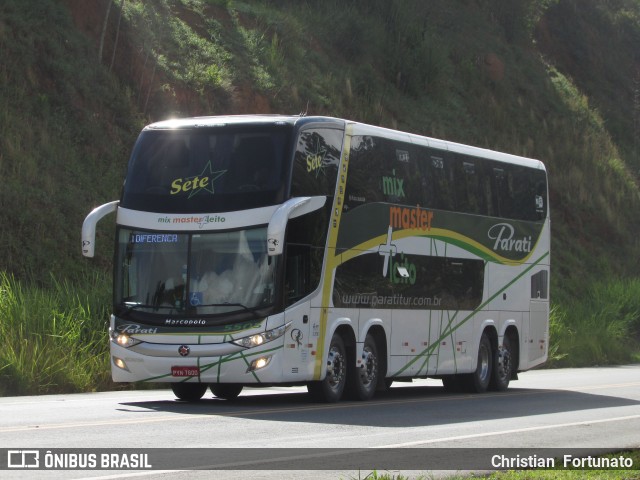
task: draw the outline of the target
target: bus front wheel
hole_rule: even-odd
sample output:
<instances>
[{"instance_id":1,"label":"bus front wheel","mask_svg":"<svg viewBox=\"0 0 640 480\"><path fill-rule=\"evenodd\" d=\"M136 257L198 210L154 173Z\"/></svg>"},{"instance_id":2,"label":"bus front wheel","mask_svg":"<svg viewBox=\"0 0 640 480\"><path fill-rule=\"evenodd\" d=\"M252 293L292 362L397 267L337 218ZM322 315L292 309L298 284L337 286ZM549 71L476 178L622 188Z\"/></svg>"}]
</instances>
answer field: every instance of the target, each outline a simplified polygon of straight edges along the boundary
<instances>
[{"instance_id":1,"label":"bus front wheel","mask_svg":"<svg viewBox=\"0 0 640 480\"><path fill-rule=\"evenodd\" d=\"M199 401L205 393L207 388L207 384L197 383L171 383L171 387L173 392L176 397L180 400L191 402Z\"/></svg>"},{"instance_id":2,"label":"bus front wheel","mask_svg":"<svg viewBox=\"0 0 640 480\"><path fill-rule=\"evenodd\" d=\"M237 398L240 394L243 389L243 385L231 384L213 384L209 386L213 395L219 398L226 400L233 400Z\"/></svg>"},{"instance_id":3,"label":"bus front wheel","mask_svg":"<svg viewBox=\"0 0 640 480\"><path fill-rule=\"evenodd\" d=\"M330 344L327 359L327 372L324 380L317 382L312 382L307 385L308 391L312 398L317 401L321 401L330 403L337 402L342 398L347 378L347 358L345 346L342 337L338 334L334 334Z\"/></svg>"}]
</instances>

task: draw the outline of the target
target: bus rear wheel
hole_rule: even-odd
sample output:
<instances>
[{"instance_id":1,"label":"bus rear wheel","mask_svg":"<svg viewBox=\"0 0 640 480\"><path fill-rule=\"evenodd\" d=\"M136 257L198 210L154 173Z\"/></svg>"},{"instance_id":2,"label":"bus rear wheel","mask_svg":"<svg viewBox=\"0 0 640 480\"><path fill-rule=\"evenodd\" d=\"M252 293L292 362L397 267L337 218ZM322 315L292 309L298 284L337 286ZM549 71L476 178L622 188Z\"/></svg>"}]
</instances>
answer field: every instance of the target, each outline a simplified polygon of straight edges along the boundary
<instances>
[{"instance_id":1,"label":"bus rear wheel","mask_svg":"<svg viewBox=\"0 0 640 480\"><path fill-rule=\"evenodd\" d=\"M480 340L478 351L478 358L476 370L472 373L464 376L465 389L470 392L477 393L483 393L488 389L491 379L493 371L493 359L494 357L490 341L487 335L483 333Z\"/></svg>"},{"instance_id":2,"label":"bus rear wheel","mask_svg":"<svg viewBox=\"0 0 640 480\"><path fill-rule=\"evenodd\" d=\"M219 398L226 400L233 400L237 398L240 394L243 388L243 385L231 384L213 384L209 386L213 395Z\"/></svg>"},{"instance_id":3,"label":"bus rear wheel","mask_svg":"<svg viewBox=\"0 0 640 480\"><path fill-rule=\"evenodd\" d=\"M180 400L191 402L199 401L205 393L207 388L207 384L197 383L171 383L171 387L173 392L176 397Z\"/></svg>"},{"instance_id":4,"label":"bus rear wheel","mask_svg":"<svg viewBox=\"0 0 640 480\"><path fill-rule=\"evenodd\" d=\"M349 384L350 396L358 400L370 400L374 395L378 386L379 368L378 350L373 336L367 334L363 347L361 367L354 368L349 380Z\"/></svg>"},{"instance_id":5,"label":"bus rear wheel","mask_svg":"<svg viewBox=\"0 0 640 480\"><path fill-rule=\"evenodd\" d=\"M508 388L514 366L514 360L513 351L510 339L506 334L503 339L503 345L496 350L493 359L493 371L490 383L490 389L498 391L504 391Z\"/></svg>"},{"instance_id":6,"label":"bus rear wheel","mask_svg":"<svg viewBox=\"0 0 640 480\"><path fill-rule=\"evenodd\" d=\"M314 400L330 403L337 402L341 399L347 382L347 358L345 346L342 337L338 334L334 334L330 344L327 359L327 372L324 380L310 383L307 386L309 393Z\"/></svg>"}]
</instances>

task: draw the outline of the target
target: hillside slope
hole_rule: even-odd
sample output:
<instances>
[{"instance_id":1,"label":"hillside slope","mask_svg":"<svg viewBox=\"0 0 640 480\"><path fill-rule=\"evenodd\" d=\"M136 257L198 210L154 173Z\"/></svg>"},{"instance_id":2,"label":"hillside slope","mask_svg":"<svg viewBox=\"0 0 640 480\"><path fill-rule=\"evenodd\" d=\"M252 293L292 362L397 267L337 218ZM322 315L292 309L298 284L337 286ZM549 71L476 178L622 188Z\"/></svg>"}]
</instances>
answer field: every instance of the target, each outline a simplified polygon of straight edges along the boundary
<instances>
[{"instance_id":1,"label":"hillside slope","mask_svg":"<svg viewBox=\"0 0 640 480\"><path fill-rule=\"evenodd\" d=\"M327 114L542 159L550 171L553 220L554 283L560 296L577 295L584 276L637 275L640 231L637 177L640 106L638 102L640 3L636 0L597 1L451 0L250 1L228 0L95 0L4 0L0 6L0 135L1 269L46 284L51 274L79 279L90 269L110 267L110 229L101 230L99 262L89 265L79 257L78 236L83 217L93 206L117 198L128 153L142 124L171 116L256 112Z\"/></svg>"}]
</instances>

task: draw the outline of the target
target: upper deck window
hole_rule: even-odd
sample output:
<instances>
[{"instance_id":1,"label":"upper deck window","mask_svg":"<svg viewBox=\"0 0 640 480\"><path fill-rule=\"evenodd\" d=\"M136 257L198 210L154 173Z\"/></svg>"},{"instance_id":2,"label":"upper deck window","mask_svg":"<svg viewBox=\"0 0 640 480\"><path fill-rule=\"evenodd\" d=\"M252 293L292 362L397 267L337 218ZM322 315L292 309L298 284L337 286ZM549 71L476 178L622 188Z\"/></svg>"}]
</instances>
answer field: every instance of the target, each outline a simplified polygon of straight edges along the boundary
<instances>
[{"instance_id":1,"label":"upper deck window","mask_svg":"<svg viewBox=\"0 0 640 480\"><path fill-rule=\"evenodd\" d=\"M286 175L289 170L290 127L247 126L230 128L203 128L143 131L136 144L130 161L121 206L131 209L167 213L201 213L239 210L283 203L285 197Z\"/></svg>"},{"instance_id":2,"label":"upper deck window","mask_svg":"<svg viewBox=\"0 0 640 480\"><path fill-rule=\"evenodd\" d=\"M460 154L380 137L368 136L354 136L351 141L350 166L343 210L348 211L366 204L377 203L401 204L478 215L535 222L542 222L547 216L547 182L544 170L477 156Z\"/></svg>"},{"instance_id":3,"label":"upper deck window","mask_svg":"<svg viewBox=\"0 0 640 480\"><path fill-rule=\"evenodd\" d=\"M343 131L339 129L325 128L315 128L302 131L299 135L293 168L292 189L291 196L327 195L332 196L335 191L343 137Z\"/></svg>"}]
</instances>

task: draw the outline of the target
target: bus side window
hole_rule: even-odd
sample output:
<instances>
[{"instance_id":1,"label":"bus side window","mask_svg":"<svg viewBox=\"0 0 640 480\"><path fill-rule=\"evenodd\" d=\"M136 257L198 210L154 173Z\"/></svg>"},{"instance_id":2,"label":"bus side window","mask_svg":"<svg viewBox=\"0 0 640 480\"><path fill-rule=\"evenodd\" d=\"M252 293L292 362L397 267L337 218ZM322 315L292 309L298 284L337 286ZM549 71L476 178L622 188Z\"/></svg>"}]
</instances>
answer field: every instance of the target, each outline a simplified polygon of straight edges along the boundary
<instances>
[{"instance_id":1,"label":"bus side window","mask_svg":"<svg viewBox=\"0 0 640 480\"><path fill-rule=\"evenodd\" d=\"M379 188L382 194L382 198L385 202L409 205L424 205L422 192L423 188L421 175L418 169L418 161L419 157L416 147L410 143L399 141L389 141L377 140L381 146L380 150L381 158L382 174Z\"/></svg>"},{"instance_id":2,"label":"bus side window","mask_svg":"<svg viewBox=\"0 0 640 480\"><path fill-rule=\"evenodd\" d=\"M321 128L304 130L300 133L294 159L291 196L305 196L322 195L333 196L342 146L343 131L335 129Z\"/></svg>"},{"instance_id":3,"label":"bus side window","mask_svg":"<svg viewBox=\"0 0 640 480\"><path fill-rule=\"evenodd\" d=\"M285 278L286 292L285 305L289 306L313 291L319 286L327 231L331 206L329 202L325 207L305 215L290 220L287 228L285 258Z\"/></svg>"},{"instance_id":4,"label":"bus side window","mask_svg":"<svg viewBox=\"0 0 640 480\"><path fill-rule=\"evenodd\" d=\"M354 136L351 140L351 147L349 159L349 172L344 199L344 207L345 211L352 210L366 204L383 201L382 191L379 185L380 178L371 173L377 171L382 171L383 166L378 139L370 136Z\"/></svg>"},{"instance_id":5,"label":"bus side window","mask_svg":"<svg viewBox=\"0 0 640 480\"><path fill-rule=\"evenodd\" d=\"M491 178L492 182L492 188L493 202L495 206L496 216L504 218L513 218L513 199L507 174L507 170L505 166L493 166Z\"/></svg>"},{"instance_id":6,"label":"bus side window","mask_svg":"<svg viewBox=\"0 0 640 480\"><path fill-rule=\"evenodd\" d=\"M536 215L536 220L542 220L546 217L547 211L547 189L546 174L542 171L540 171L535 173L533 180L535 182L534 187L534 200Z\"/></svg>"},{"instance_id":7,"label":"bus side window","mask_svg":"<svg viewBox=\"0 0 640 480\"><path fill-rule=\"evenodd\" d=\"M310 266L311 248L309 245L289 244L286 250L285 293L286 291L285 305L290 305L301 299L306 295L311 292L310 283Z\"/></svg>"},{"instance_id":8,"label":"bus side window","mask_svg":"<svg viewBox=\"0 0 640 480\"><path fill-rule=\"evenodd\" d=\"M455 185L457 209L461 212L465 213L481 215L486 215L487 211L486 199L484 190L481 179L481 164L474 157L457 156L454 163L455 175Z\"/></svg>"},{"instance_id":9,"label":"bus side window","mask_svg":"<svg viewBox=\"0 0 640 480\"><path fill-rule=\"evenodd\" d=\"M542 270L539 272L531 276L531 299L548 299L548 270Z\"/></svg>"},{"instance_id":10,"label":"bus side window","mask_svg":"<svg viewBox=\"0 0 640 480\"><path fill-rule=\"evenodd\" d=\"M535 172L531 170L516 166L512 166L512 181L510 185L513 192L515 210L513 213L513 218L529 221L536 221L541 218L538 213L538 204L536 197L537 193L536 188L536 179L533 175Z\"/></svg>"},{"instance_id":11,"label":"bus side window","mask_svg":"<svg viewBox=\"0 0 640 480\"><path fill-rule=\"evenodd\" d=\"M425 150L420 160L420 168L423 185L422 193L423 199L421 205L430 208L448 210L454 210L454 193L451 164L447 152L436 150Z\"/></svg>"}]
</instances>

